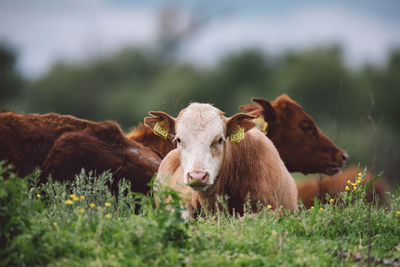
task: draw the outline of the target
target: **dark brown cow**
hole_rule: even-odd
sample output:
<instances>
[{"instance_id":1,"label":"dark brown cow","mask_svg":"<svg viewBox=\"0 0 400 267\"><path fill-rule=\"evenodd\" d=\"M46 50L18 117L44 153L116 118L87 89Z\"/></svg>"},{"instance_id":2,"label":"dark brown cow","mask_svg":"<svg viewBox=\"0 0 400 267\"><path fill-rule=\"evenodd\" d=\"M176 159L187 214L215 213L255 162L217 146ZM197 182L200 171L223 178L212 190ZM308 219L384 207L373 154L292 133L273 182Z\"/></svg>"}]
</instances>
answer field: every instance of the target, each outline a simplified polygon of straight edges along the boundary
<instances>
[{"instance_id":1,"label":"dark brown cow","mask_svg":"<svg viewBox=\"0 0 400 267\"><path fill-rule=\"evenodd\" d=\"M259 105L250 104L241 106L240 109L248 111L251 115L262 116L268 124L267 135L275 145L283 161L290 172L315 173L324 173L330 175L337 173L345 163L348 157L346 153L340 149L322 133L313 120L304 110L300 105L284 94L279 97L272 103L264 99L253 98L251 99Z\"/></svg>"},{"instance_id":2,"label":"dark brown cow","mask_svg":"<svg viewBox=\"0 0 400 267\"><path fill-rule=\"evenodd\" d=\"M301 199L305 207L309 208L314 205L314 197L323 202L324 204L326 201L326 194L328 194L335 199L339 193L345 191L345 187L349 179L353 184L357 179L357 167L353 166L350 166L334 176L324 176L311 178L297 183L298 195L299 199ZM384 203L386 199L384 191L387 191L387 187L381 176L367 189L366 200L370 202L377 202L378 200ZM367 172L363 184L370 182L375 177L371 172ZM352 188L350 184L349 188Z\"/></svg>"},{"instance_id":3,"label":"dark brown cow","mask_svg":"<svg viewBox=\"0 0 400 267\"><path fill-rule=\"evenodd\" d=\"M66 116L55 114L40 115L36 114L26 115L8 112L0 114L0 160L5 160L13 165L17 174L21 176L25 176L33 171L36 166L42 170L40 182L45 182L49 174L54 179L60 181L70 180L83 168L89 171L92 170L100 173L106 170L111 170L115 179L112 187L113 191L117 190L116 186L118 181L123 177L130 181L132 191L147 194L150 188L147 184L157 170L161 161L157 154L141 144L126 137L116 123L108 121L98 123L80 119L72 116Z\"/></svg>"}]
</instances>

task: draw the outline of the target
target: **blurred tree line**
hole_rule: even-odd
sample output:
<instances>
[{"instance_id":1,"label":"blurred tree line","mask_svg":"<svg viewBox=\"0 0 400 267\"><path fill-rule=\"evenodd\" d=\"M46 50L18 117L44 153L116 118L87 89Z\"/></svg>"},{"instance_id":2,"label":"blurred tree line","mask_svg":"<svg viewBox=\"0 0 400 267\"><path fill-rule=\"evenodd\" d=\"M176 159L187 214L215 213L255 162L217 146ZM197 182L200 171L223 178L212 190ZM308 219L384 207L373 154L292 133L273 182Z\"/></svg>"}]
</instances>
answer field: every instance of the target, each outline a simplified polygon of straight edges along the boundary
<instances>
[{"instance_id":1,"label":"blurred tree line","mask_svg":"<svg viewBox=\"0 0 400 267\"><path fill-rule=\"evenodd\" d=\"M14 51L5 43L0 43L0 110L6 106L9 102L17 97L22 91L23 87L23 83L22 79L15 69L16 61L16 56Z\"/></svg>"},{"instance_id":2,"label":"blurred tree line","mask_svg":"<svg viewBox=\"0 0 400 267\"><path fill-rule=\"evenodd\" d=\"M303 51L290 51L283 55L272 57L258 50L248 50L232 54L222 59L216 66L203 68L176 60L172 57L163 57L156 51L150 49L128 48L107 57L78 64L59 62L53 66L47 74L34 81L22 79L15 70L15 53L5 45L0 50L0 108L9 107L17 111L27 113L35 112L39 113L54 112L73 115L95 121L112 120L119 122L126 131L141 122L150 110L163 110L174 116L190 102L209 102L221 109L229 116L239 111L237 106L250 102L250 97L260 97L273 100L282 93L286 93L303 106L327 135L350 155L350 163L360 163L368 166L377 172L383 170L386 179L399 183L400 159L399 125L400 110L397 103L400 99L400 50L393 50L387 63L382 66L367 64L358 68L350 68L345 64L342 51L338 46L321 47Z\"/></svg>"}]
</instances>

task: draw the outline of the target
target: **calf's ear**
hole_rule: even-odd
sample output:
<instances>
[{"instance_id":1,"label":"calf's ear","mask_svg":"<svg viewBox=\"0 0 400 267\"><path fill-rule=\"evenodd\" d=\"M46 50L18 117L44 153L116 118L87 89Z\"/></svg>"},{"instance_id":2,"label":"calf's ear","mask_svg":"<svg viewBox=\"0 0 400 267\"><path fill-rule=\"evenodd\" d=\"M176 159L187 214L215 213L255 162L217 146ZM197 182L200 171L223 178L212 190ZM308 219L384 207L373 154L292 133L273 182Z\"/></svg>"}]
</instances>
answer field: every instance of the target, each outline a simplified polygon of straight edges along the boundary
<instances>
[{"instance_id":1,"label":"calf's ear","mask_svg":"<svg viewBox=\"0 0 400 267\"><path fill-rule=\"evenodd\" d=\"M170 139L172 140L175 136L175 118L174 118L166 113L161 111L150 111L149 114L154 116L150 117L145 117L144 120L144 124L149 127L153 129L153 133L163 138L164 139Z\"/></svg>"},{"instance_id":2,"label":"calf's ear","mask_svg":"<svg viewBox=\"0 0 400 267\"><path fill-rule=\"evenodd\" d=\"M229 140L235 142L240 142L244 137L244 133L249 130L255 126L255 124L252 120L256 117L255 116L243 113L238 113L228 119L226 123L226 135Z\"/></svg>"},{"instance_id":3,"label":"calf's ear","mask_svg":"<svg viewBox=\"0 0 400 267\"><path fill-rule=\"evenodd\" d=\"M257 116L262 115L264 116L265 121L269 123L274 121L276 118L275 110L274 109L269 101L265 99L259 98L252 98L252 101L260 105L262 109L261 112L262 113L257 115Z\"/></svg>"},{"instance_id":4,"label":"calf's ear","mask_svg":"<svg viewBox=\"0 0 400 267\"><path fill-rule=\"evenodd\" d=\"M251 104L245 104L247 105L243 105L239 106L239 109L243 110L248 112L248 114L253 115L257 117L261 115L263 110L259 105Z\"/></svg>"}]
</instances>

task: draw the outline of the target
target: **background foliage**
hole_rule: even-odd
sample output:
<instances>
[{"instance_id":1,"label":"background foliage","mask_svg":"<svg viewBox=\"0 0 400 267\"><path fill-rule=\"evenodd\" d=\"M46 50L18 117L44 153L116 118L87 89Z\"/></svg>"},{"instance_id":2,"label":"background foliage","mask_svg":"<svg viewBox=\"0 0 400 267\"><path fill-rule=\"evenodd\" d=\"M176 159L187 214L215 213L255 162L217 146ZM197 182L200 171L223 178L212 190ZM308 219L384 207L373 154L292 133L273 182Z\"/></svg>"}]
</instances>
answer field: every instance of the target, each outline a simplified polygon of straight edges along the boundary
<instances>
[{"instance_id":1,"label":"background foliage","mask_svg":"<svg viewBox=\"0 0 400 267\"><path fill-rule=\"evenodd\" d=\"M387 62L381 65L366 64L358 67L350 67L346 64L340 46L319 47L301 51L289 51L282 55L273 57L257 50L251 49L228 55L215 66L201 67L180 61L157 50L132 47L103 58L77 63L57 62L49 72L36 80L26 80L19 76L15 69L15 52L3 44L0 49L0 108L7 107L23 113L36 112L40 113L55 112L74 115L91 120L113 120L119 122L126 131L141 122L150 110L163 110L174 116L191 101L214 103L229 116L238 111L238 106L250 102L250 97L260 97L272 100L281 94L286 93L303 106L327 135L350 155L350 163L360 163L377 172L383 170L385 178L394 183L399 182L400 154L400 143L398 138L400 131L398 102L400 98L400 49L393 50Z\"/></svg>"}]
</instances>

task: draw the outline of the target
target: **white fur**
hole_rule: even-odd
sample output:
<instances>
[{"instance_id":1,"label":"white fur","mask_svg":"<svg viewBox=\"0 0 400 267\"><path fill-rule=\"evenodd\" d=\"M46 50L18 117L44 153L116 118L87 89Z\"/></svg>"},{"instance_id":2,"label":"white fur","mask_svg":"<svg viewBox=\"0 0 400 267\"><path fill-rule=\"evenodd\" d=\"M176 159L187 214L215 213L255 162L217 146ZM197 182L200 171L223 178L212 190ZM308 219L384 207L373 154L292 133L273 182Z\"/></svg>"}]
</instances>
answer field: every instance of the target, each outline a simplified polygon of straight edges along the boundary
<instances>
[{"instance_id":1,"label":"white fur","mask_svg":"<svg viewBox=\"0 0 400 267\"><path fill-rule=\"evenodd\" d=\"M182 143L178 144L178 149L180 154L181 164L183 171L184 183L188 184L187 176L189 172L207 172L209 176L208 186L214 184L222 164L224 152L225 142L218 143L219 137L224 139L225 131L225 123L219 110L208 104L193 103L178 116L176 127L176 139L180 139Z\"/></svg>"}]
</instances>

